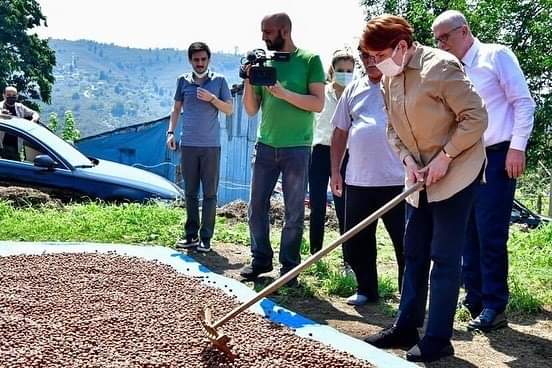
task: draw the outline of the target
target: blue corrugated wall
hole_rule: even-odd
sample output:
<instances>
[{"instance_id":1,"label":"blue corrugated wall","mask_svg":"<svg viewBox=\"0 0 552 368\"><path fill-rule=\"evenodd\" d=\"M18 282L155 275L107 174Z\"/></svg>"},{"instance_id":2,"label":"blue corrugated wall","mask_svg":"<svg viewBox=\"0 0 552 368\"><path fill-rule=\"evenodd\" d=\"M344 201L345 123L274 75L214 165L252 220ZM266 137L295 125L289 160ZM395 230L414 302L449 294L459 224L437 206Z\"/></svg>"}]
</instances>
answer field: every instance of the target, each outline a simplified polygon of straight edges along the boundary
<instances>
[{"instance_id":1,"label":"blue corrugated wall","mask_svg":"<svg viewBox=\"0 0 552 368\"><path fill-rule=\"evenodd\" d=\"M174 152L166 148L166 133L169 118L165 117L154 121L139 124L84 138L76 142L78 149L86 155L122 163L151 171L177 183L182 186L180 171L180 152ZM258 121L257 117L249 118L244 110L241 99L242 94L237 94L233 97L234 109L234 114L228 117L221 113L219 117L221 124L221 159L220 182L218 197L219 204L224 204L237 199L247 201L249 197L249 188L251 177L251 162L256 138ZM182 124L178 124L176 135L178 138Z\"/></svg>"}]
</instances>

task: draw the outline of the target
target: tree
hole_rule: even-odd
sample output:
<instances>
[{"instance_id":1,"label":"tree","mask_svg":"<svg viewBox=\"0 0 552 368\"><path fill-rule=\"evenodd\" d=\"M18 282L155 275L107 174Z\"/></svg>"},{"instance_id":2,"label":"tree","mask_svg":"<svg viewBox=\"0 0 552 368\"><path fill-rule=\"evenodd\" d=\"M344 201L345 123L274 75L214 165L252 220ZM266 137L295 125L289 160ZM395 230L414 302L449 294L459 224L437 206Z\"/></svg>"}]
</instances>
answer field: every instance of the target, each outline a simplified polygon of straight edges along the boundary
<instances>
[{"instance_id":1,"label":"tree","mask_svg":"<svg viewBox=\"0 0 552 368\"><path fill-rule=\"evenodd\" d=\"M58 116L56 113L52 112L49 116L48 122L48 126L50 130L57 134L58 129L59 127Z\"/></svg>"},{"instance_id":2,"label":"tree","mask_svg":"<svg viewBox=\"0 0 552 368\"><path fill-rule=\"evenodd\" d=\"M52 85L54 81L53 70L55 63L55 53L48 45L47 40L41 40L36 34L32 32L33 28L40 26L47 26L46 19L42 13L40 6L36 0L0 0L0 89L4 89L6 85L13 85L27 98L50 102ZM25 103L33 108L38 110L38 105L31 101Z\"/></svg>"},{"instance_id":3,"label":"tree","mask_svg":"<svg viewBox=\"0 0 552 368\"><path fill-rule=\"evenodd\" d=\"M456 9L464 13L474 34L482 41L503 44L511 48L516 55L527 79L532 94L537 104L534 129L529 143L528 154L528 164L530 168L536 168L538 161L543 161L548 167L552 167L552 54L549 49L552 44L552 0L432 0L428 1L416 0L364 0L360 3L366 8L367 19L383 13L397 14L406 18L415 29L415 39L423 44L432 45L433 39L431 24L434 18L446 9Z\"/></svg>"},{"instance_id":4,"label":"tree","mask_svg":"<svg viewBox=\"0 0 552 368\"><path fill-rule=\"evenodd\" d=\"M74 143L74 141L80 138L80 132L76 127L76 125L73 114L71 111L66 111L64 115L65 121L65 122L62 133L62 138L66 141L70 143Z\"/></svg>"}]
</instances>

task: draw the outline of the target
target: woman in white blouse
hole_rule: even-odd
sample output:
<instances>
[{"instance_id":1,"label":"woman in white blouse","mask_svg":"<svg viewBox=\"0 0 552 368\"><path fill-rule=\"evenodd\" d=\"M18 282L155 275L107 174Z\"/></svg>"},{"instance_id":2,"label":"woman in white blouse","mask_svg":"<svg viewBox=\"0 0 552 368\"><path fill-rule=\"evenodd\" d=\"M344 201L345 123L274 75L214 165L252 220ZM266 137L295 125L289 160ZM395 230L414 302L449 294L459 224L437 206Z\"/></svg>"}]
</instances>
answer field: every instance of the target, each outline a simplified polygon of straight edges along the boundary
<instances>
[{"instance_id":1,"label":"woman in white blouse","mask_svg":"<svg viewBox=\"0 0 552 368\"><path fill-rule=\"evenodd\" d=\"M355 64L355 58L351 52L344 50L336 50L333 55L331 64L329 68L327 83L325 89L325 102L323 111L316 116L316 120L313 141L313 146L309 176L310 226L309 230L310 250L312 255L321 249L323 243L327 201L327 190L331 172L330 149L330 141L333 128L330 122L335 110L338 101L346 86L352 81ZM343 232L344 220L344 207L342 198L334 197L335 207L341 233Z\"/></svg>"}]
</instances>

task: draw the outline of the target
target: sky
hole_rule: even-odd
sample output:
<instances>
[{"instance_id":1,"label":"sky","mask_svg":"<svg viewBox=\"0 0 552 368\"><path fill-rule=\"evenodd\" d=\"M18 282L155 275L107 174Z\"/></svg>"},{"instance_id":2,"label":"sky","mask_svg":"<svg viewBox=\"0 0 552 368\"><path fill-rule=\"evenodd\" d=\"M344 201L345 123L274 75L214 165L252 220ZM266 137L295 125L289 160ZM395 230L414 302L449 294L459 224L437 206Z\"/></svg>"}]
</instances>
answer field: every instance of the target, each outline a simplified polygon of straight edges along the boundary
<instances>
[{"instance_id":1,"label":"sky","mask_svg":"<svg viewBox=\"0 0 552 368\"><path fill-rule=\"evenodd\" d=\"M287 12L293 21L292 37L297 47L303 48L319 54L325 66L329 64L333 51L346 45L351 46L355 49L364 24L364 12L359 4L359 0L341 0L337 1L315 0L201 0L196 2L181 0L161 0L149 1L127 0L38 0L47 19L48 27L42 27L36 31L40 36L72 40L85 39L125 46L141 48L173 48L185 50L193 41L205 41L213 51L235 52L237 46L240 55L253 48L267 48L261 40L260 23L264 15L282 11Z\"/></svg>"}]
</instances>

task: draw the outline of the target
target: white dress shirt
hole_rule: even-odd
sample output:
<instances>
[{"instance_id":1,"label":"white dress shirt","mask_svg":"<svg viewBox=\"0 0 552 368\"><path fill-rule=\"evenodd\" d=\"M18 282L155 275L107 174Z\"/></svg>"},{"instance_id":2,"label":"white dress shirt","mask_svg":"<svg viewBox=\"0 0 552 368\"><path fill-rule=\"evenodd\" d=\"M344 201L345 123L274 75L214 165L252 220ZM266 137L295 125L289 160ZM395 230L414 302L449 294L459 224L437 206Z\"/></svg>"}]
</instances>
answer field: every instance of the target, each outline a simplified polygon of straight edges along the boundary
<instances>
[{"instance_id":1,"label":"white dress shirt","mask_svg":"<svg viewBox=\"0 0 552 368\"><path fill-rule=\"evenodd\" d=\"M533 126L535 103L529 92L528 86L517 59L511 50L502 45L482 43L477 38L462 59L466 73L473 83L477 92L484 101L488 114L488 126L484 134L485 147L510 140L510 148L525 151Z\"/></svg>"},{"instance_id":2,"label":"white dress shirt","mask_svg":"<svg viewBox=\"0 0 552 368\"><path fill-rule=\"evenodd\" d=\"M334 113L338 101L335 90L332 83L328 83L325 87L325 101L323 110L315 115L315 123L312 146L319 144L329 146L331 143L331 136L333 132L333 128L331 124L331 119Z\"/></svg>"}]
</instances>

